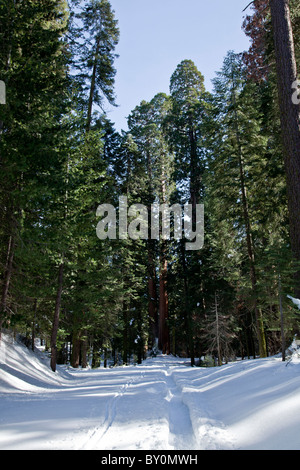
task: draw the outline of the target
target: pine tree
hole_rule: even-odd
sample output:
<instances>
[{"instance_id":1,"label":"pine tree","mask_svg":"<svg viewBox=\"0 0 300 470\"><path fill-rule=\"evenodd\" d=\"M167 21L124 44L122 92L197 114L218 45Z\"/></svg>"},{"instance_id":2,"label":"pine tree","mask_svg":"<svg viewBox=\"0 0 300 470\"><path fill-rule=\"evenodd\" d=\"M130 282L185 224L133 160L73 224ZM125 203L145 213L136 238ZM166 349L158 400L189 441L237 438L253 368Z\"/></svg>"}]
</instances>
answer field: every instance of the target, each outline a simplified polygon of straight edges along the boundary
<instances>
[{"instance_id":1,"label":"pine tree","mask_svg":"<svg viewBox=\"0 0 300 470\"><path fill-rule=\"evenodd\" d=\"M95 240L96 236L92 231L93 223L91 214L95 214L96 207L95 196L106 183L105 176L107 170L103 157L103 149L102 132L99 128L101 121L97 123L93 119L93 104L101 105L105 99L114 104L113 90L115 71L113 65L115 56L114 49L118 40L119 31L109 2L105 0L91 2L83 6L80 13L72 12L72 16L81 22L79 27L75 27L73 22L70 28L71 34L70 45L72 52L72 64L75 69L79 69L80 73L75 75L72 82L73 90L77 85L77 96L74 107L78 114L78 141L72 149L71 161L69 162L71 183L71 190L68 194L69 211L76 227L76 232L71 232L73 236L73 242L77 242L77 247L72 246L71 253L62 252L59 268L57 297L51 341L53 354L52 369L55 369L55 360L56 342L65 260L65 256L71 257L70 263L74 266L77 262L76 273L72 280L74 292L79 291L74 311L72 328L73 346L72 364L78 366L79 362L79 347L83 333L92 325L87 325L85 319L89 318L89 313L94 304L94 289L90 287L91 280L97 285L94 272L88 265L98 266L99 260L93 259L92 250L96 248ZM91 293L91 305L87 300L90 296L85 296L85 290ZM100 197L104 199L107 194L104 190ZM80 2L74 1L73 6L78 7ZM87 339L84 335L83 345L85 346ZM101 264L106 265L102 257ZM84 126L81 118L85 120ZM81 35L84 35L83 43ZM86 276L88 271L90 275Z\"/></svg>"},{"instance_id":2,"label":"pine tree","mask_svg":"<svg viewBox=\"0 0 300 470\"><path fill-rule=\"evenodd\" d=\"M2 45L0 63L1 75L6 84L7 96L7 105L1 107L3 127L0 144L1 158L1 199L3 228L1 245L3 257L0 264L3 269L0 326L9 312L14 312L14 300L11 294L11 282L16 265L20 262L16 258L16 250L22 243L22 228L27 215L32 210L36 210L34 197L41 201L49 172L61 163L57 153L57 144L62 134L58 133L60 119L65 107L65 90L68 84L66 76L67 53L63 35L67 27L68 9L65 1L49 0L43 3L31 2L1 2L1 41Z\"/></svg>"},{"instance_id":3,"label":"pine tree","mask_svg":"<svg viewBox=\"0 0 300 470\"><path fill-rule=\"evenodd\" d=\"M116 72L114 66L114 62L116 57L115 48L119 40L119 32L118 23L108 0L94 0L82 3L80 0L73 0L74 9L73 12L74 21L71 28L72 36L71 44L73 53L73 65L75 72L76 81L78 82L79 89L82 93L82 105L86 119L86 130L90 130L93 120L93 111L95 106L99 106L104 112L105 100L110 104L115 105L114 84ZM79 7L80 12L76 12Z\"/></svg>"},{"instance_id":4,"label":"pine tree","mask_svg":"<svg viewBox=\"0 0 300 470\"><path fill-rule=\"evenodd\" d=\"M228 314L225 314L220 303L220 297L216 291L214 297L209 314L206 319L205 330L203 338L208 345L206 353L216 356L219 367L223 364L223 360L228 361L231 351L232 343L235 337L235 334L232 320Z\"/></svg>"},{"instance_id":5,"label":"pine tree","mask_svg":"<svg viewBox=\"0 0 300 470\"><path fill-rule=\"evenodd\" d=\"M223 70L214 82L219 113L218 124L221 130L217 144L218 150L212 164L217 166L224 176L214 173L213 177L215 181L214 185L217 190L217 199L216 204L221 204L223 214L225 203L229 202L225 220L234 217L236 226L233 225L231 230L236 231L236 241L243 239L243 244L247 253L249 274L251 285L253 309L255 315L260 354L263 358L266 354L265 339L261 309L258 304L257 291L257 278L255 254L255 245L253 223L253 217L249 208L260 207L252 197L256 194L250 189L264 183L259 178L258 165L262 170L261 176L265 176L265 160L261 157L266 151L267 140L260 132L259 116L253 113L255 103L251 103L252 90L243 89L244 85L243 71L239 57L230 52L224 62ZM251 116L249 106L252 106ZM228 188L224 190L227 182ZM230 177L228 181L226 175Z\"/></svg>"}]
</instances>

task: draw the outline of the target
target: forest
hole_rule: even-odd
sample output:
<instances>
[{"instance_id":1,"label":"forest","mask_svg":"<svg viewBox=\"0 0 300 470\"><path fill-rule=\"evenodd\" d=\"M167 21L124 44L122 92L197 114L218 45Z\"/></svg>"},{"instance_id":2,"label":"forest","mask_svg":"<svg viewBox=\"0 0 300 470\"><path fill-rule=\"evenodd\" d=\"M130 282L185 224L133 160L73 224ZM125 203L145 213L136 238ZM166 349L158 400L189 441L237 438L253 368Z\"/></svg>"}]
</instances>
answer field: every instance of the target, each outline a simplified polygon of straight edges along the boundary
<instances>
[{"instance_id":1,"label":"forest","mask_svg":"<svg viewBox=\"0 0 300 470\"><path fill-rule=\"evenodd\" d=\"M118 22L109 0L0 0L0 80L5 86L5 103L0 104L0 266L1 271L0 329L9 329L22 334L28 347L33 347L35 338L41 338L49 352L51 368L68 363L75 368L137 363L156 351L191 358L191 365L221 365L237 358L264 357L281 353L284 361L286 348L299 332L299 313L288 296L300 298L300 109L298 70L300 66L300 5L298 0L256 0L245 6L245 20L241 26L251 43L248 51L229 51L214 79L212 93L206 90L202 73L188 57L179 63L170 78L169 94L159 93L150 100L137 103L128 117L128 131L117 132L104 110L106 103L115 107L116 48L121 37ZM175 237L175 214L171 213L169 236L150 236L154 221L149 210L156 204L191 206L193 227L197 207L204 208L204 242L200 249L186 250L186 237ZM115 239L109 237L111 227L107 224L107 238L97 236L100 205L109 204L119 213L124 199L138 211L128 213L128 222L135 224L135 237L126 236L117 216ZM146 208L149 217L146 233L138 214L140 205Z\"/></svg>"}]
</instances>

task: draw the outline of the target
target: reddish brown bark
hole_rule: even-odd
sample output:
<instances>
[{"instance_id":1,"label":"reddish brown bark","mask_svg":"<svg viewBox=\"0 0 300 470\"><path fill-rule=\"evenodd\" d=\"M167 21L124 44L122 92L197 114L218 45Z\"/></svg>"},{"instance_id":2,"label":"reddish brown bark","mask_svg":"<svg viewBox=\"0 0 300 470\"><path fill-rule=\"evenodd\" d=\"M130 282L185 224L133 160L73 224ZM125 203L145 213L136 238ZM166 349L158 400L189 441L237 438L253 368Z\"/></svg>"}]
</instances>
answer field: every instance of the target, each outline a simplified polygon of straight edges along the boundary
<instances>
[{"instance_id":1,"label":"reddish brown bark","mask_svg":"<svg viewBox=\"0 0 300 470\"><path fill-rule=\"evenodd\" d=\"M271 0L270 5L271 11L277 74L277 82L281 124L287 186L291 246L295 258L299 263L300 259L300 126L300 105L293 102L292 97L295 90L291 87L297 78L297 69L295 57L293 35L288 0ZM296 273L295 288L295 296L300 297L300 270Z\"/></svg>"},{"instance_id":2,"label":"reddish brown bark","mask_svg":"<svg viewBox=\"0 0 300 470\"><path fill-rule=\"evenodd\" d=\"M159 343L158 345L163 354L170 354L170 339L168 323L168 304L167 281L167 262L163 250L161 265L161 269L159 285Z\"/></svg>"},{"instance_id":3,"label":"reddish brown bark","mask_svg":"<svg viewBox=\"0 0 300 470\"><path fill-rule=\"evenodd\" d=\"M157 303L156 280L156 272L155 268L154 255L152 247L152 240L149 240L148 245L148 310L150 331L149 340L149 347L150 349L154 346L156 338L158 337L158 320Z\"/></svg>"},{"instance_id":4,"label":"reddish brown bark","mask_svg":"<svg viewBox=\"0 0 300 470\"><path fill-rule=\"evenodd\" d=\"M72 341L72 347L71 362L71 366L74 368L78 368L80 364L81 341L81 340L79 331L74 331Z\"/></svg>"}]
</instances>

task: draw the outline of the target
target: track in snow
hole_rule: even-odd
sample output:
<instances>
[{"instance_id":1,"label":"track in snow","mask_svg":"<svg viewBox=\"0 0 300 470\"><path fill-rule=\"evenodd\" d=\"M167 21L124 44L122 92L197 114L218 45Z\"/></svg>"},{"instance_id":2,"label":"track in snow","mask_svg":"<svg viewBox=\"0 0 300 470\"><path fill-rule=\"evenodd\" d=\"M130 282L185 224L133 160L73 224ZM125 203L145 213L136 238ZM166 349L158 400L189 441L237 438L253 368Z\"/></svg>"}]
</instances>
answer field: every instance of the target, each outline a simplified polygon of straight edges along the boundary
<instances>
[{"instance_id":1,"label":"track in snow","mask_svg":"<svg viewBox=\"0 0 300 470\"><path fill-rule=\"evenodd\" d=\"M121 370L126 381L120 386L118 391L107 401L104 421L88 432L86 437L81 447L82 450L117 449L127 448L132 449L145 449L158 448L172 450L178 450L197 449L197 441L193 428L188 407L182 402L182 393L174 381L172 373L172 367L176 367L176 362L162 357L162 362L159 357L152 365L148 360L148 366L140 366L134 369L128 370L128 376L125 368ZM136 416L143 417L137 421L132 411L135 410ZM116 443L116 436L119 432L119 439ZM97 414L98 410L94 409L93 414ZM130 376L130 372L135 375Z\"/></svg>"},{"instance_id":2,"label":"track in snow","mask_svg":"<svg viewBox=\"0 0 300 470\"><path fill-rule=\"evenodd\" d=\"M166 380L167 394L165 399L168 403L169 429L169 443L171 447L177 450L186 450L197 449L197 441L194 432L188 407L182 402L182 393L177 386L172 376L172 372L168 369L166 372Z\"/></svg>"},{"instance_id":3,"label":"track in snow","mask_svg":"<svg viewBox=\"0 0 300 470\"><path fill-rule=\"evenodd\" d=\"M0 450L77 450L84 449L107 450L145 450L149 451L188 450L299 450L300 377L300 367L299 358L286 366L279 357L230 363L218 368L190 368L188 360L165 356L148 359L138 366L118 367L111 369L71 369L60 365L56 374L52 373L47 355L34 354L22 345L4 336L0 350Z\"/></svg>"},{"instance_id":4,"label":"track in snow","mask_svg":"<svg viewBox=\"0 0 300 470\"><path fill-rule=\"evenodd\" d=\"M61 369L61 374L55 378L49 369L32 357L34 363L32 369L24 367L15 379L15 386L20 388L13 394L1 394L0 437L0 448L10 450L180 450L199 450L215 448L215 440L226 442L226 431L217 427L219 423L207 418L207 403L198 404L202 393L198 385L194 386L193 377L201 372L190 368L188 360L180 359L169 356L162 356L149 359L139 366L118 367L111 369ZM22 350L17 357L18 362L23 354Z\"/></svg>"},{"instance_id":5,"label":"track in snow","mask_svg":"<svg viewBox=\"0 0 300 470\"><path fill-rule=\"evenodd\" d=\"M93 375L98 380L104 376L114 379L118 378L117 389L113 386L114 392L106 397L104 418L101 419L101 409L96 406L90 411L90 418L95 422L99 416L99 423L87 431L79 449L86 450L177 450L204 450L220 448L220 444L226 448L233 448L226 430L221 423L209 417L206 408L199 412L194 416L195 406L189 407L185 402L184 374L192 369L184 367L183 362L170 357L162 356L136 367L121 368ZM189 387L188 393L193 393Z\"/></svg>"}]
</instances>

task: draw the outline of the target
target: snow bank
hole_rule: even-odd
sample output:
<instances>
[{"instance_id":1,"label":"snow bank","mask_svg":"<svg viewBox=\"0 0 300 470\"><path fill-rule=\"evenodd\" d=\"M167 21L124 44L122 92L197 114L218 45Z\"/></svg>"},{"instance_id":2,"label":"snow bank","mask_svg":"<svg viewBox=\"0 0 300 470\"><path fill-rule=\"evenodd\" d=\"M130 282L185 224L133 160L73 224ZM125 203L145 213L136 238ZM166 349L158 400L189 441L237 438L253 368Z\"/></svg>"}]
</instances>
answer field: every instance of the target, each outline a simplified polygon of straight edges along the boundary
<instances>
[{"instance_id":1,"label":"snow bank","mask_svg":"<svg viewBox=\"0 0 300 470\"><path fill-rule=\"evenodd\" d=\"M13 335L7 334L2 334L2 339L0 345L0 393L18 392L37 392L44 388L49 389L49 387L64 383L67 376L62 369L59 374L53 374L49 367L50 361L46 354L42 354L37 351L35 353L27 348L22 342L14 339Z\"/></svg>"},{"instance_id":2,"label":"snow bank","mask_svg":"<svg viewBox=\"0 0 300 470\"><path fill-rule=\"evenodd\" d=\"M212 369L203 370L198 373L189 373L184 380L179 378L185 402L189 407L195 431L203 434L207 444L207 440L211 449L273 450L287 450L300 449L300 367L299 362L294 360L288 364L276 358L269 358L239 362Z\"/></svg>"}]
</instances>

